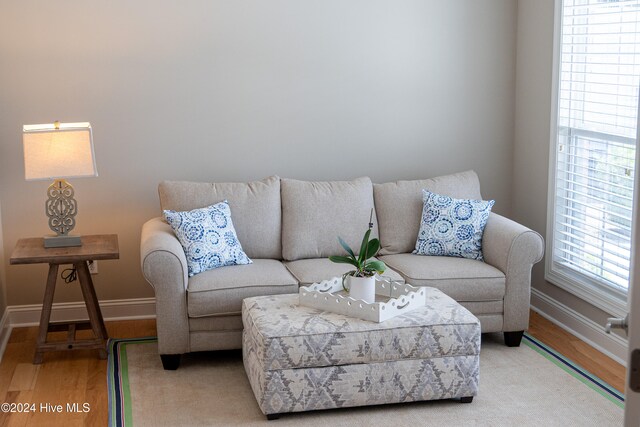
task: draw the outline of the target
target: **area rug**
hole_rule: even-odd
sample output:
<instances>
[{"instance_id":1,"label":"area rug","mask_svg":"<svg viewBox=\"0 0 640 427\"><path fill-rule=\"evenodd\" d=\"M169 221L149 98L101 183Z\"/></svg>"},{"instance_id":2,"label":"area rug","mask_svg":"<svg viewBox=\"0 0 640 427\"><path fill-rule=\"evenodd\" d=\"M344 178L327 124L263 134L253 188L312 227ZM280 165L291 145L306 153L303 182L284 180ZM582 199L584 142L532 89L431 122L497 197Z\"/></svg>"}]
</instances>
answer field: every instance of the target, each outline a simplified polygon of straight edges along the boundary
<instances>
[{"instance_id":1,"label":"area rug","mask_svg":"<svg viewBox=\"0 0 640 427\"><path fill-rule=\"evenodd\" d=\"M109 340L108 377L110 426L251 426L255 425L344 427L375 426L519 426L622 426L624 397L616 390L530 336L525 335L520 348L507 348L498 333L483 335L480 362L480 382L479 393L470 404L448 401L421 402L287 414L275 421L267 421L259 409L244 371L241 351L199 353L183 356L180 368L176 371L164 371L157 350L156 338Z\"/></svg>"}]
</instances>

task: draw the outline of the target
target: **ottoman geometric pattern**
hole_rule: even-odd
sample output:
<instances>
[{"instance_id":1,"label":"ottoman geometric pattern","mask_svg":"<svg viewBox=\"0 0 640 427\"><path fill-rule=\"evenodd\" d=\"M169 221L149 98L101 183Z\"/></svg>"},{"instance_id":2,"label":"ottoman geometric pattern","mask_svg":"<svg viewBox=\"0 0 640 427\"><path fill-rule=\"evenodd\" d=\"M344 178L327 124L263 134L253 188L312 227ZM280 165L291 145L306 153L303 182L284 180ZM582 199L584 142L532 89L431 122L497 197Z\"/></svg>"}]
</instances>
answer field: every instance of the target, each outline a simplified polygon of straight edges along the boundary
<instances>
[{"instance_id":1,"label":"ottoman geometric pattern","mask_svg":"<svg viewBox=\"0 0 640 427\"><path fill-rule=\"evenodd\" d=\"M298 294L266 296L248 298L243 301L242 315L244 325L243 340L243 358L246 372L261 410L265 415L333 408L476 396L478 388L480 341L480 323L469 311L435 288L425 288L427 301L426 306L379 323L372 322L298 305Z\"/></svg>"}]
</instances>

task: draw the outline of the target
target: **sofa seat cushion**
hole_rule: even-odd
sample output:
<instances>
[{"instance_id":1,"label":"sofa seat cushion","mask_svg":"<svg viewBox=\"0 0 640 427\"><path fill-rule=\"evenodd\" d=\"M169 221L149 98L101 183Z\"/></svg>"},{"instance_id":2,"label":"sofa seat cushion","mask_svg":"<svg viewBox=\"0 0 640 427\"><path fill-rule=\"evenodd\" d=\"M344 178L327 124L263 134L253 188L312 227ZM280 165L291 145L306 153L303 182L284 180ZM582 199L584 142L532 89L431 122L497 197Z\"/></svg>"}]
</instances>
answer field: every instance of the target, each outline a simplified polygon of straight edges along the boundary
<instances>
[{"instance_id":1,"label":"sofa seat cushion","mask_svg":"<svg viewBox=\"0 0 640 427\"><path fill-rule=\"evenodd\" d=\"M298 293L298 282L289 272L280 261L268 259L254 259L252 264L247 265L229 266L207 271L190 278L187 289L188 311L189 317L198 317L227 314L237 314L241 312L242 302L244 298L255 296L294 293Z\"/></svg>"},{"instance_id":2,"label":"sofa seat cushion","mask_svg":"<svg viewBox=\"0 0 640 427\"><path fill-rule=\"evenodd\" d=\"M316 258L312 259L306 259L289 262L284 263L286 267L302 286L307 285L335 277L341 276L348 271L354 269L352 266L345 264L340 264L332 262L327 258ZM404 282L403 277L392 269L388 268L383 275L389 277L393 280Z\"/></svg>"},{"instance_id":3,"label":"sofa seat cushion","mask_svg":"<svg viewBox=\"0 0 640 427\"><path fill-rule=\"evenodd\" d=\"M379 257L387 265L401 274L407 283L416 286L427 286L437 288L457 301L479 301L502 300L505 294L505 275L498 269L484 262L469 259L438 256L425 256L410 254L398 254Z\"/></svg>"}]
</instances>

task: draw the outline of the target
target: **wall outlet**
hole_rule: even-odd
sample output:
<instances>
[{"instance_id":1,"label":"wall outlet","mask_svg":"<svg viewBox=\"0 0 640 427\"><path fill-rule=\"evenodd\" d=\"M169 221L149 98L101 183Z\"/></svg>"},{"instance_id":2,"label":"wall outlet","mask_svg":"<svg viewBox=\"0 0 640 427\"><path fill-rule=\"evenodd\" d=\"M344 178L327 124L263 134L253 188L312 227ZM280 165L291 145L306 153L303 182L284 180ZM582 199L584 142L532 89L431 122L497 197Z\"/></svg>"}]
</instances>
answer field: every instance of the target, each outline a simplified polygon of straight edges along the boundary
<instances>
[{"instance_id":1,"label":"wall outlet","mask_svg":"<svg viewBox=\"0 0 640 427\"><path fill-rule=\"evenodd\" d=\"M98 274L98 270L97 261L93 260L95 261L90 261L88 264L89 273L93 275Z\"/></svg>"}]
</instances>

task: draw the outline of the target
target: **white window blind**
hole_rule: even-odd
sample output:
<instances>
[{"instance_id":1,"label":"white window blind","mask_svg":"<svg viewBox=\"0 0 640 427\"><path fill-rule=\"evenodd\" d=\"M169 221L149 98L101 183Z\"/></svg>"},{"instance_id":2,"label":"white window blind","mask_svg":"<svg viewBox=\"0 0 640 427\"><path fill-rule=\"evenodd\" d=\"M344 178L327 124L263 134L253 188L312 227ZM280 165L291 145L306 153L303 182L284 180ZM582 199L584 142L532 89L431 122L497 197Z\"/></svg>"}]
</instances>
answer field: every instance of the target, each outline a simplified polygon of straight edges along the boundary
<instances>
[{"instance_id":1,"label":"white window blind","mask_svg":"<svg viewBox=\"0 0 640 427\"><path fill-rule=\"evenodd\" d=\"M564 0L562 7L558 93L558 107L556 148L555 199L553 213L551 268L579 284L599 288L607 292L625 294L628 286L630 258L632 202L635 167L636 134L640 75L640 0Z\"/></svg>"}]
</instances>

